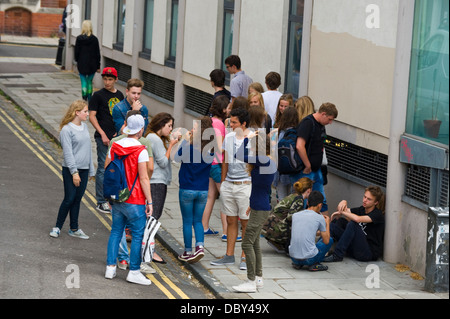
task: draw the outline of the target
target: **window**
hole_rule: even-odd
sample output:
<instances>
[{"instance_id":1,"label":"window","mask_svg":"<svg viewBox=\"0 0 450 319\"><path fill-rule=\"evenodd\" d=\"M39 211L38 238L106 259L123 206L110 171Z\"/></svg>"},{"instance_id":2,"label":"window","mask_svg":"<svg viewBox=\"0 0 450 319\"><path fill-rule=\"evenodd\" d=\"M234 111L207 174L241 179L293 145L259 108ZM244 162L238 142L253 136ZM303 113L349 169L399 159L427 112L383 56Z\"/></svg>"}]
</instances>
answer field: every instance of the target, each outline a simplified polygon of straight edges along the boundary
<instances>
[{"instance_id":1,"label":"window","mask_svg":"<svg viewBox=\"0 0 450 319\"><path fill-rule=\"evenodd\" d=\"M124 40L125 26L126 5L126 0L119 0L118 3L118 11L117 30L117 34L116 43L113 48L122 51L123 49Z\"/></svg>"},{"instance_id":2,"label":"window","mask_svg":"<svg viewBox=\"0 0 450 319\"><path fill-rule=\"evenodd\" d=\"M85 20L91 20L91 9L92 3L91 5L92 1L90 0L86 0L85 5Z\"/></svg>"},{"instance_id":3,"label":"window","mask_svg":"<svg viewBox=\"0 0 450 319\"><path fill-rule=\"evenodd\" d=\"M448 146L449 142L449 22L449 0L416 0L414 27L409 88L406 133L440 143Z\"/></svg>"},{"instance_id":4,"label":"window","mask_svg":"<svg viewBox=\"0 0 450 319\"><path fill-rule=\"evenodd\" d=\"M178 17L179 1L177 0L172 0L171 13L170 28L169 51L168 57L166 61L166 66L170 67L175 68L176 57L177 45L177 39L178 21Z\"/></svg>"},{"instance_id":5,"label":"window","mask_svg":"<svg viewBox=\"0 0 450 319\"><path fill-rule=\"evenodd\" d=\"M226 72L225 59L232 54L233 33L234 23L234 14L235 0L224 0L224 19L223 28L222 51L222 69ZM225 72L228 78L230 73Z\"/></svg>"},{"instance_id":6,"label":"window","mask_svg":"<svg viewBox=\"0 0 450 319\"><path fill-rule=\"evenodd\" d=\"M300 71L302 46L303 24L304 4L304 0L290 0L290 8L288 38L287 63L286 68L286 79L285 81L286 85L285 92L293 94L296 99L299 95L300 77Z\"/></svg>"},{"instance_id":7,"label":"window","mask_svg":"<svg viewBox=\"0 0 450 319\"><path fill-rule=\"evenodd\" d=\"M146 0L145 5L144 31L144 35L143 52L139 55L142 57L150 59L152 47L153 24L154 8L154 0Z\"/></svg>"}]
</instances>

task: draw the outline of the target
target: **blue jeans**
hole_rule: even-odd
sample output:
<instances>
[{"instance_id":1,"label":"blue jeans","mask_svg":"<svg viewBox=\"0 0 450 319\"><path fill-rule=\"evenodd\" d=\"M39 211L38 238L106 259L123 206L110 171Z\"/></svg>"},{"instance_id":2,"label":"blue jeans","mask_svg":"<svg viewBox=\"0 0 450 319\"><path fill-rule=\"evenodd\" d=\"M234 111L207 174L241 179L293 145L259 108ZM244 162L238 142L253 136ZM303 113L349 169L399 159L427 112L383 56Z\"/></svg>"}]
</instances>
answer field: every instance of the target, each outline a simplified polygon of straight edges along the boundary
<instances>
[{"instance_id":1,"label":"blue jeans","mask_svg":"<svg viewBox=\"0 0 450 319\"><path fill-rule=\"evenodd\" d=\"M328 211L328 206L324 189L324 184L323 177L321 169L318 170L313 172L309 174L304 174L303 172L295 174L290 175L290 178L291 186L301 178L306 177L314 181L313 187L312 190L321 192L324 197L323 208L322 206L321 212L325 212Z\"/></svg>"},{"instance_id":2,"label":"blue jeans","mask_svg":"<svg viewBox=\"0 0 450 319\"><path fill-rule=\"evenodd\" d=\"M96 196L97 204L105 203L106 201L103 195L103 184L105 168L104 167L107 154L108 150L108 146L104 145L102 140L101 137L95 137L95 139L97 146L97 159L98 165L96 173Z\"/></svg>"},{"instance_id":3,"label":"blue jeans","mask_svg":"<svg viewBox=\"0 0 450 319\"><path fill-rule=\"evenodd\" d=\"M116 265L117 261L119 246L124 234L125 227L128 226L131 232L132 238L130 250L130 261L129 270L139 270L141 262L141 251L142 243L146 222L145 205L136 205L124 203L112 205L112 227L107 250L107 265Z\"/></svg>"},{"instance_id":4,"label":"blue jeans","mask_svg":"<svg viewBox=\"0 0 450 319\"><path fill-rule=\"evenodd\" d=\"M308 259L303 260L299 260L292 257L291 258L294 264L299 265L297 266L302 266L304 265L309 266L322 262L326 254L330 249L333 244L333 240L331 237L328 244L324 244L322 238L316 243L316 247L317 247L319 251L315 256Z\"/></svg>"},{"instance_id":5,"label":"blue jeans","mask_svg":"<svg viewBox=\"0 0 450 319\"><path fill-rule=\"evenodd\" d=\"M204 245L204 231L202 221L203 213L207 201L208 191L203 191L187 190L179 189L179 200L183 223L183 233L185 249L186 253L192 251L192 228L194 228L196 242L196 246Z\"/></svg>"},{"instance_id":6,"label":"blue jeans","mask_svg":"<svg viewBox=\"0 0 450 319\"><path fill-rule=\"evenodd\" d=\"M63 167L62 172L64 188L64 198L60 206L57 218L56 225L59 229L62 229L64 223L70 211L70 230L78 230L78 221L80 206L81 201L86 189L88 181L89 175L89 169L82 169L78 170L81 181L80 186L76 187L73 183L73 178L68 167Z\"/></svg>"}]
</instances>

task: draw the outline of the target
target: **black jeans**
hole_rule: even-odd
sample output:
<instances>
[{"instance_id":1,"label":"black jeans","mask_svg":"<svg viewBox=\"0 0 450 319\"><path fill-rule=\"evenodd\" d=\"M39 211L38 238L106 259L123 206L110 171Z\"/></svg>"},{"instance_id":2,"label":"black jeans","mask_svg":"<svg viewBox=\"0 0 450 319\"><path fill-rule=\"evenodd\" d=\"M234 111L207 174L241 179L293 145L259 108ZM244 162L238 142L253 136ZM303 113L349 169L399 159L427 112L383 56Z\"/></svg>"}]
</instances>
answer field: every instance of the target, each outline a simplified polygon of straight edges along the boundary
<instances>
[{"instance_id":1,"label":"black jeans","mask_svg":"<svg viewBox=\"0 0 450 319\"><path fill-rule=\"evenodd\" d=\"M151 188L151 193L153 205L153 212L152 216L156 219L157 219L158 221L162 214L165 201L167 193L167 185L161 183L153 184L154 183L150 184Z\"/></svg>"},{"instance_id":2,"label":"black jeans","mask_svg":"<svg viewBox=\"0 0 450 319\"><path fill-rule=\"evenodd\" d=\"M359 261L372 261L374 258L364 232L359 223L353 222L354 221L347 222L343 217L337 220L334 220L330 225L330 231L331 235L337 243L334 253L339 257L343 258L347 252L352 257Z\"/></svg>"},{"instance_id":3,"label":"black jeans","mask_svg":"<svg viewBox=\"0 0 450 319\"><path fill-rule=\"evenodd\" d=\"M79 169L79 175L81 179L80 187L76 187L73 183L73 178L70 171L67 167L63 167L62 171L64 188L64 198L60 206L57 218L56 227L62 229L64 223L70 211L70 229L74 230L78 230L78 221L80 206L81 201L86 189L89 176L89 169Z\"/></svg>"}]
</instances>

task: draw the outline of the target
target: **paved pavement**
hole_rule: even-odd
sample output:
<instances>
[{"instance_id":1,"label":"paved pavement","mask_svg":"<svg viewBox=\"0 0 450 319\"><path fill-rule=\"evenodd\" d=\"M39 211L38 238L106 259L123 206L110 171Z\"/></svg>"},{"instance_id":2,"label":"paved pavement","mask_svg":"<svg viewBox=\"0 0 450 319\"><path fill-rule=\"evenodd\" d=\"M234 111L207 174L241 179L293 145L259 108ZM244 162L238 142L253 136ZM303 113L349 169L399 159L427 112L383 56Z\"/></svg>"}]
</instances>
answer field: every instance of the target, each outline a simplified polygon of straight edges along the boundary
<instances>
[{"instance_id":1,"label":"paved pavement","mask_svg":"<svg viewBox=\"0 0 450 319\"><path fill-rule=\"evenodd\" d=\"M205 241L206 255L199 263L185 266L190 270L220 298L276 299L449 299L449 293L431 293L424 291L425 280L412 279L413 272L409 270L402 272L396 270L395 265L381 261L370 263L363 263L347 258L343 262L328 264L329 270L324 272L312 273L305 270L295 270L291 265L291 260L286 255L276 253L261 237L264 271L264 288L253 294L234 294L231 286L239 284L246 279L246 271L239 270L240 242L236 246L236 264L229 266L211 266L210 261L225 254L226 243L222 242L220 236L206 236ZM61 71L55 66L54 72L40 73L0 74L0 89L46 130L48 134L58 140L58 130L59 122L69 104L80 97L80 87L79 78L71 72ZM181 253L183 248L182 223L178 200L178 165L173 163L173 182L168 191L163 215L160 220L162 225L158 235L159 241L175 254ZM221 225L219 214L221 203L220 198L215 205L210 224L215 229L221 234ZM15 64L27 61L14 59ZM43 58L43 64L53 63ZM92 151L96 154L94 142ZM33 63L40 63L36 59ZM0 62L4 62L0 56Z\"/></svg>"}]
</instances>

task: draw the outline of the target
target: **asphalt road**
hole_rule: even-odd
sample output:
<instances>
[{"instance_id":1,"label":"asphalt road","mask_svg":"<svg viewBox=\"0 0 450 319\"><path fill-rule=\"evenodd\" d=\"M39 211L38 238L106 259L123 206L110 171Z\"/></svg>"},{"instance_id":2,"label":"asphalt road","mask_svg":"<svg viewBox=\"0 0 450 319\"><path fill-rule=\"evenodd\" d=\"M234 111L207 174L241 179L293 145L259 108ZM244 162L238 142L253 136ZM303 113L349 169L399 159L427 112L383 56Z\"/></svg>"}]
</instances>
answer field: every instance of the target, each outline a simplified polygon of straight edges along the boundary
<instances>
[{"instance_id":1,"label":"asphalt road","mask_svg":"<svg viewBox=\"0 0 450 319\"><path fill-rule=\"evenodd\" d=\"M90 236L90 240L82 240L68 236L68 218L63 228L60 237L56 239L50 237L49 232L55 223L59 206L63 198L63 186L61 172L62 151L43 131L28 121L23 114L17 111L12 103L0 94L0 290L0 299L163 299L211 299L212 295L202 287L184 267L158 242L157 251L168 263L163 265L156 264L157 273L149 276L153 284L147 287L128 283L125 279L128 271L118 270L116 279L108 280L104 278L106 262L106 250L111 223L111 216L95 212L94 183L90 181L80 211L79 223L84 232ZM34 55L28 50L14 52L19 56ZM26 68L26 63L20 63L22 67Z\"/></svg>"}]
</instances>

